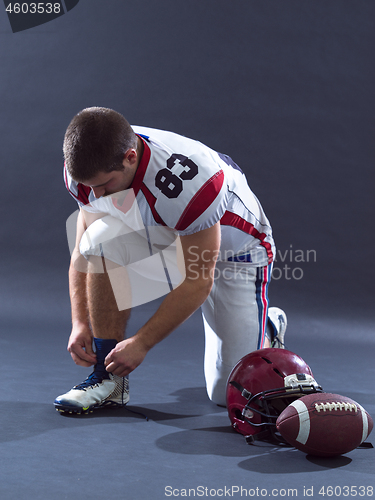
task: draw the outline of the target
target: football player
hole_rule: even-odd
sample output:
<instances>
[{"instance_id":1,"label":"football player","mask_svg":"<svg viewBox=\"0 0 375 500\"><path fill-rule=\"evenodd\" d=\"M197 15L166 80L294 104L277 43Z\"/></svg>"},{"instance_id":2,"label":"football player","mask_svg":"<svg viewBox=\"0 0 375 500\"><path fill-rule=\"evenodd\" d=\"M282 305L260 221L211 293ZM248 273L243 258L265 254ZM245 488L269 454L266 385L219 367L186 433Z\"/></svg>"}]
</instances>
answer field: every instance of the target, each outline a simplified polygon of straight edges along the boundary
<instances>
[{"instance_id":1,"label":"football player","mask_svg":"<svg viewBox=\"0 0 375 500\"><path fill-rule=\"evenodd\" d=\"M76 231L76 244L72 254L69 277L72 318L72 330L67 347L75 363L86 367L94 365L94 371L86 380L55 400L56 410L84 413L103 406L125 404L129 401L128 376L144 359L150 349L165 338L200 307L203 315L205 338L204 370L208 395L215 404L226 405L226 380L234 365L247 353L265 347L284 347L284 336L287 322L285 313L277 308L268 308L268 290L275 250L271 227L259 201L251 190L241 169L230 157L215 151L199 142L171 132L130 125L122 115L110 109L94 107L83 110L74 117L67 129L64 140L64 176L66 187L80 207ZM132 283L150 282L166 248L173 247L183 255L183 270L178 263L182 278L178 283L169 276L165 257L162 266L168 278L169 290L158 309L133 336L123 339L131 307L141 302L134 297L150 292L148 285L137 291Z\"/></svg>"}]
</instances>

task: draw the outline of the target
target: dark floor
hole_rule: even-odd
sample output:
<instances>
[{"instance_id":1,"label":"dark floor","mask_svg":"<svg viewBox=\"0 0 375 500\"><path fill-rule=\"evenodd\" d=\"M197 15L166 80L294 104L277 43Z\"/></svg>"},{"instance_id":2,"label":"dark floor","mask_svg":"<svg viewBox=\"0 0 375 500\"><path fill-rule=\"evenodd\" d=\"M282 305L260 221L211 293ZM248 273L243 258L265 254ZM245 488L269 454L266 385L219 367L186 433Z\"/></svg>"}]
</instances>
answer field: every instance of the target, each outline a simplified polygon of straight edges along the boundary
<instances>
[{"instance_id":1,"label":"dark floor","mask_svg":"<svg viewBox=\"0 0 375 500\"><path fill-rule=\"evenodd\" d=\"M63 416L53 409L54 398L85 378L89 371L74 365L66 351L66 341L69 330L69 314L66 298L60 299L58 308L51 296L43 301L45 308L40 307L41 296L29 296L29 302L25 301L27 290L12 289L17 299L8 293L2 321L0 358L3 372L0 410L1 438L0 498L4 500L19 499L42 499L101 498L139 500L181 496L212 497L276 496L279 489L279 496L310 496L313 488L313 498L326 498L318 493L322 487L335 486L333 498L345 498L345 485L369 496L374 485L375 450L357 450L335 459L319 459L310 457L294 449L280 449L270 445L248 446L240 435L231 430L226 411L212 404L206 397L202 369L203 339L200 315L196 314L173 335L149 353L145 361L131 376L131 399L129 409L148 415L148 420L127 410L102 410L87 416ZM374 385L375 369L373 360L374 340L370 338L371 322L349 320L344 317L312 316L306 311L290 309L287 348L300 354L312 368L316 378L326 391L347 395L360 403L375 417ZM129 331L133 332L152 311L156 304L149 304L134 311Z\"/></svg>"}]
</instances>

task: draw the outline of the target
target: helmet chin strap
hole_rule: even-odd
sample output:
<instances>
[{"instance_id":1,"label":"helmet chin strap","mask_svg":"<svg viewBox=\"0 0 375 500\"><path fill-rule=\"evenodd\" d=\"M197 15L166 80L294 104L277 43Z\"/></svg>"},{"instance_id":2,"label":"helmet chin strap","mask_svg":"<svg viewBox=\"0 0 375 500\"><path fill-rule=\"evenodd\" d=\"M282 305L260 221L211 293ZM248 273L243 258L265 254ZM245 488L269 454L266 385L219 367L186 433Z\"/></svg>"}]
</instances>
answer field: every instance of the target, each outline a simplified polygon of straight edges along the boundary
<instances>
[{"instance_id":1,"label":"helmet chin strap","mask_svg":"<svg viewBox=\"0 0 375 500\"><path fill-rule=\"evenodd\" d=\"M234 380L229 382L231 385L240 391L242 396L246 398L245 399L249 400L252 396L252 394L248 391L240 384Z\"/></svg>"}]
</instances>

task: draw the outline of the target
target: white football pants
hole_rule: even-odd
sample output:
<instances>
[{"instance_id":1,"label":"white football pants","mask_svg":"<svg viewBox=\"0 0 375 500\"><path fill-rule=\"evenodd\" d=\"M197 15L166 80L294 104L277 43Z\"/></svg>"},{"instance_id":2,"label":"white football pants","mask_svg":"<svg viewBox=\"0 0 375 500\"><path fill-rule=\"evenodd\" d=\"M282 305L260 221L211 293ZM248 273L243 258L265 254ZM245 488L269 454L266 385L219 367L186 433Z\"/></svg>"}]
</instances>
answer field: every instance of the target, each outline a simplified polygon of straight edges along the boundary
<instances>
[{"instance_id":1,"label":"white football pants","mask_svg":"<svg viewBox=\"0 0 375 500\"><path fill-rule=\"evenodd\" d=\"M264 346L268 312L268 286L273 265L258 268L245 263L226 261L217 263L215 273L215 281L210 295L202 306L205 335L205 347L204 370L208 395L212 401L220 405L226 405L226 383L231 370L240 359L247 354Z\"/></svg>"}]
</instances>

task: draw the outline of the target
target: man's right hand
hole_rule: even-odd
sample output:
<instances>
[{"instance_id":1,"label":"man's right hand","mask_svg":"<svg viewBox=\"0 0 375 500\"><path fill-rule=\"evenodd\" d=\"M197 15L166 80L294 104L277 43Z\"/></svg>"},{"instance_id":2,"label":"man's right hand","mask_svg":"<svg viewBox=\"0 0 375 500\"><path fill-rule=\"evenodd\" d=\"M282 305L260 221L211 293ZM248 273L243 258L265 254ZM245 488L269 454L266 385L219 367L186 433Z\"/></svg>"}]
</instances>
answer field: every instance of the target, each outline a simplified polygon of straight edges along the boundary
<instances>
[{"instance_id":1,"label":"man's right hand","mask_svg":"<svg viewBox=\"0 0 375 500\"><path fill-rule=\"evenodd\" d=\"M89 327L85 325L82 325L78 327L73 327L69 340L67 349L70 353L73 359L76 364L81 366L88 367L96 363L96 356L93 350L92 343L93 345L93 335Z\"/></svg>"}]
</instances>

